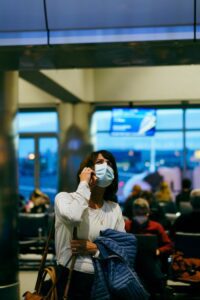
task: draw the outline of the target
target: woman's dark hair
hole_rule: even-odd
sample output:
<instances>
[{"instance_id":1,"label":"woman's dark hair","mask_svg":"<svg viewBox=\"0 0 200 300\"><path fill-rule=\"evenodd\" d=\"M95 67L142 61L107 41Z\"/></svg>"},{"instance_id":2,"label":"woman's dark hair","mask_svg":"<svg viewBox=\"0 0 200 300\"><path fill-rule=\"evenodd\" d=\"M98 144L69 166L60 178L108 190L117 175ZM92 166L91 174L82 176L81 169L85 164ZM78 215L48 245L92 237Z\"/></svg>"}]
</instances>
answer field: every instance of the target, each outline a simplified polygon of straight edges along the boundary
<instances>
[{"instance_id":1,"label":"woman's dark hair","mask_svg":"<svg viewBox=\"0 0 200 300\"><path fill-rule=\"evenodd\" d=\"M89 167L93 169L94 168L95 162L99 154L100 154L112 164L112 168L114 172L114 179L110 185L105 189L104 196L104 200L109 200L115 202L116 202L116 195L118 188L118 172L116 162L114 157L111 152L110 152L106 150L101 150L93 152L92 152L89 156L85 158L81 164L77 174L77 179L79 184L80 180L79 176L82 171L85 167Z\"/></svg>"}]
</instances>

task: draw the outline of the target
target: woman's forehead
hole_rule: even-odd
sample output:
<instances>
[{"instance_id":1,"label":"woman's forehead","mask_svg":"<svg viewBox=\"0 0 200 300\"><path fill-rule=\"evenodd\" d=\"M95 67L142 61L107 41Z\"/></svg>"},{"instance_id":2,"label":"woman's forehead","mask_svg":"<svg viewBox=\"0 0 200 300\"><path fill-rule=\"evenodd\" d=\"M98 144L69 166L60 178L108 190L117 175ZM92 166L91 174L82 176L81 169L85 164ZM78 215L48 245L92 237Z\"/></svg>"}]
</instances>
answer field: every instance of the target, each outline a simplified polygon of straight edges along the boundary
<instances>
[{"instance_id":1,"label":"woman's forehead","mask_svg":"<svg viewBox=\"0 0 200 300\"><path fill-rule=\"evenodd\" d=\"M96 159L104 159L104 156L100 153L99 153Z\"/></svg>"}]
</instances>

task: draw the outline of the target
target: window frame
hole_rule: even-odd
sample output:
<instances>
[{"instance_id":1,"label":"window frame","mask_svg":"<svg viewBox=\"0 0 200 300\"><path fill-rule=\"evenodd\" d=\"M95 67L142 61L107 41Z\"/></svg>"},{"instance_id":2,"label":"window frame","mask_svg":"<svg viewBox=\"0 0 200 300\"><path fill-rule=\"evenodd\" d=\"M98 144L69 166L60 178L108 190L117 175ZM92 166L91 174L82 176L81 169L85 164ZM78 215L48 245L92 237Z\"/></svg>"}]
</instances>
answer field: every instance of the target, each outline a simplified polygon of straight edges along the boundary
<instances>
[{"instance_id":1,"label":"window frame","mask_svg":"<svg viewBox=\"0 0 200 300\"><path fill-rule=\"evenodd\" d=\"M57 115L57 120L58 124L57 125L58 129L57 132L31 132L18 132L18 136L19 140L22 138L32 138L34 141L35 160L34 161L34 187L32 188L40 188L40 166L39 147L39 142L40 138L46 138L51 137L56 139L58 143L58 154L60 150L59 129L60 131L59 120L59 116L58 112L56 108L46 108L42 107L44 108L20 108L18 112L19 115L22 111L22 113L47 112L55 112ZM58 174L58 183L59 181L59 160L58 162L57 168Z\"/></svg>"}]
</instances>

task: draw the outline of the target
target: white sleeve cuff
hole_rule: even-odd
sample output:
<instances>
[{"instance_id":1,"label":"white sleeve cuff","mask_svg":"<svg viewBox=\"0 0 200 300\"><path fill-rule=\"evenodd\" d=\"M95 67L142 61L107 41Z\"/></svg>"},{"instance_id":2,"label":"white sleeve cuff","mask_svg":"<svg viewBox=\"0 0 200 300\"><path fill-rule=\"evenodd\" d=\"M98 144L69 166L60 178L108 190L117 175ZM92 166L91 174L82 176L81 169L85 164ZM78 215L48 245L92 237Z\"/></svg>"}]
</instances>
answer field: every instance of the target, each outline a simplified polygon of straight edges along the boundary
<instances>
[{"instance_id":1,"label":"white sleeve cuff","mask_svg":"<svg viewBox=\"0 0 200 300\"><path fill-rule=\"evenodd\" d=\"M96 253L92 256L95 258L98 258L100 253L101 252L97 249Z\"/></svg>"}]
</instances>

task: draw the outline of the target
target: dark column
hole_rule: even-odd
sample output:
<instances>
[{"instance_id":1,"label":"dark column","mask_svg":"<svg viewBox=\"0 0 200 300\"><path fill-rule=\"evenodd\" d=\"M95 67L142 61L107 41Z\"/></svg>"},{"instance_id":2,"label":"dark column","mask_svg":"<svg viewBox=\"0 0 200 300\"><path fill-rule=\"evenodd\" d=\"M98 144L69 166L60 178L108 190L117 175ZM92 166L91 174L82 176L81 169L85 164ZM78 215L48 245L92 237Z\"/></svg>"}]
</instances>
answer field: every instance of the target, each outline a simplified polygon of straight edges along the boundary
<instances>
[{"instance_id":1,"label":"dark column","mask_svg":"<svg viewBox=\"0 0 200 300\"><path fill-rule=\"evenodd\" d=\"M19 300L18 267L17 238L17 210L18 206L17 189L16 152L16 131L15 131L18 96L18 72L0 72L0 299Z\"/></svg>"}]
</instances>

